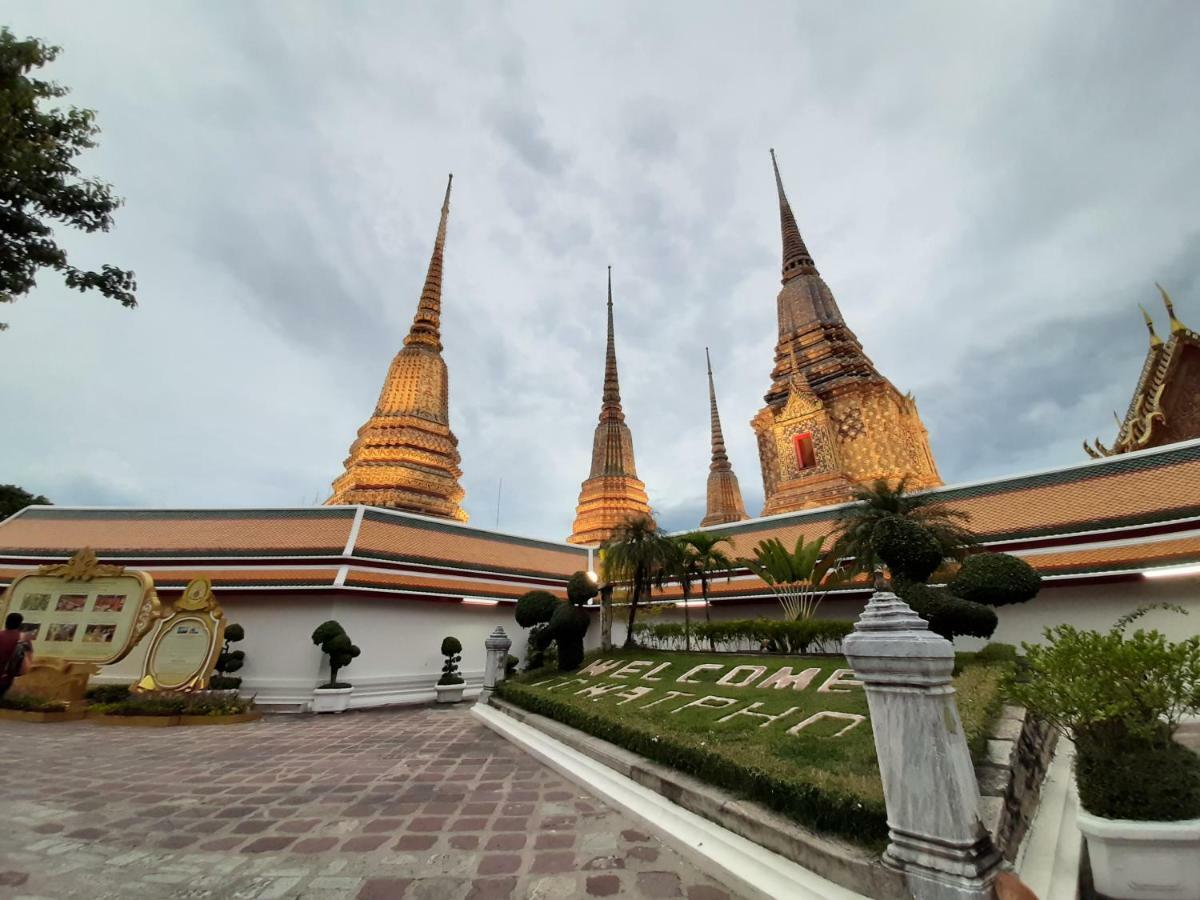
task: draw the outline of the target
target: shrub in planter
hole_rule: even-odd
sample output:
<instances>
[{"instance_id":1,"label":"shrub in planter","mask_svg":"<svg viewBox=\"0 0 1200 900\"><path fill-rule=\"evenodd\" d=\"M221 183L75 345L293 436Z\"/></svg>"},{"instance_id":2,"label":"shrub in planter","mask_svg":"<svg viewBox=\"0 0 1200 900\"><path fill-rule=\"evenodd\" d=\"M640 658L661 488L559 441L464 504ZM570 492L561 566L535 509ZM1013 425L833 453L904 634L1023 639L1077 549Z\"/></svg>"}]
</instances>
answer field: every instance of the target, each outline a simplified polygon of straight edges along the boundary
<instances>
[{"instance_id":1,"label":"shrub in planter","mask_svg":"<svg viewBox=\"0 0 1200 900\"><path fill-rule=\"evenodd\" d=\"M461 660L462 645L458 639L452 636L448 636L442 641L440 650L445 659L442 669L442 674L437 683L439 685L459 685L465 683L457 667Z\"/></svg>"},{"instance_id":2,"label":"shrub in planter","mask_svg":"<svg viewBox=\"0 0 1200 900\"><path fill-rule=\"evenodd\" d=\"M1012 555L1000 553L982 553L968 556L953 579L947 586L951 593L966 600L994 607L1025 602L1036 596L1041 587L1041 577L1027 562Z\"/></svg>"},{"instance_id":3,"label":"shrub in planter","mask_svg":"<svg viewBox=\"0 0 1200 900\"><path fill-rule=\"evenodd\" d=\"M1107 896L1185 898L1200 880L1200 757L1174 743L1174 735L1182 718L1200 713L1200 635L1173 644L1155 629L1125 633L1130 623L1145 612L1144 608L1120 620L1109 632L1084 631L1065 624L1045 631L1045 645L1023 645L1030 677L1011 686L1012 697L1076 742L1076 779L1082 808L1078 823L1088 842L1097 892Z\"/></svg>"},{"instance_id":4,"label":"shrub in planter","mask_svg":"<svg viewBox=\"0 0 1200 900\"><path fill-rule=\"evenodd\" d=\"M214 690L231 690L240 688L242 679L231 675L243 667L245 658L245 652L241 650L231 650L230 644L242 641L245 636L243 627L235 623L227 626L224 633L224 643L214 667L216 674L210 678L209 687Z\"/></svg>"},{"instance_id":5,"label":"shrub in planter","mask_svg":"<svg viewBox=\"0 0 1200 900\"><path fill-rule=\"evenodd\" d=\"M328 684L320 686L321 689L343 689L351 686L349 684L337 682L337 675L340 670L350 665L361 653L360 648L353 644L341 625L332 619L317 626L312 635L312 642L320 647L321 651L329 657L330 669L330 680Z\"/></svg>"}]
</instances>

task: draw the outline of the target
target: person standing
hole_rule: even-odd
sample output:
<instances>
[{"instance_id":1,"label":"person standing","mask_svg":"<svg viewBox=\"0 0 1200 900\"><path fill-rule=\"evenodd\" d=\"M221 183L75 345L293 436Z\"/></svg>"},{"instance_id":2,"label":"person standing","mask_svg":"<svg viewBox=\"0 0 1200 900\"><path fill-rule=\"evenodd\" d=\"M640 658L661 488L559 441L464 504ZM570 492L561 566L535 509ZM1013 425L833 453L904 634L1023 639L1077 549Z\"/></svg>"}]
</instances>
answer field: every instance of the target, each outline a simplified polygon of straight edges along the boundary
<instances>
[{"instance_id":1,"label":"person standing","mask_svg":"<svg viewBox=\"0 0 1200 900\"><path fill-rule=\"evenodd\" d=\"M9 613L5 619L4 630L0 631L0 699L4 696L16 678L26 673L32 660L33 652L30 642L24 639L22 630L23 616L19 613Z\"/></svg>"}]
</instances>

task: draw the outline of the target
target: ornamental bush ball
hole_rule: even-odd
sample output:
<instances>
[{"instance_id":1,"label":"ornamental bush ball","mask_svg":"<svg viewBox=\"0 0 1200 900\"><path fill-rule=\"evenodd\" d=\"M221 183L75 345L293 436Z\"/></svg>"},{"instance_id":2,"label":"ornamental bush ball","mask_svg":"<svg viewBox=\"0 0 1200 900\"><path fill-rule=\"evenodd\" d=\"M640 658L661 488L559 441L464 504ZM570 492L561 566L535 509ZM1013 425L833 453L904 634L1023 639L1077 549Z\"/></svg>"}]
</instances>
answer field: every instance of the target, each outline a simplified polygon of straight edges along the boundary
<instances>
[{"instance_id":1,"label":"ornamental bush ball","mask_svg":"<svg viewBox=\"0 0 1200 900\"><path fill-rule=\"evenodd\" d=\"M951 641L958 636L968 636L990 638L998 624L996 613L989 607L954 596L942 588L935 588L920 582L903 582L896 587L896 592L914 611L928 622L931 631Z\"/></svg>"},{"instance_id":2,"label":"ornamental bush ball","mask_svg":"<svg viewBox=\"0 0 1200 900\"><path fill-rule=\"evenodd\" d=\"M521 627L528 628L549 622L550 618L561 603L553 594L543 590L534 590L526 593L518 599L515 610L515 617L517 622Z\"/></svg>"},{"instance_id":3,"label":"ornamental bush ball","mask_svg":"<svg viewBox=\"0 0 1200 900\"><path fill-rule=\"evenodd\" d=\"M569 602L576 606L584 605L599 593L599 587L588 573L581 571L577 571L568 579L567 592Z\"/></svg>"},{"instance_id":4,"label":"ornamental bush ball","mask_svg":"<svg viewBox=\"0 0 1200 900\"><path fill-rule=\"evenodd\" d=\"M584 653L584 637L590 624L590 616L582 610L570 604L559 604L552 617L548 626L548 631L558 645L558 667L560 671L573 671L582 664Z\"/></svg>"},{"instance_id":5,"label":"ornamental bush ball","mask_svg":"<svg viewBox=\"0 0 1200 900\"><path fill-rule=\"evenodd\" d=\"M871 545L877 556L885 562L891 571L894 582L925 582L942 562L942 551L935 537L919 524L902 516L889 516L878 523L872 532Z\"/></svg>"},{"instance_id":6,"label":"ornamental bush ball","mask_svg":"<svg viewBox=\"0 0 1200 900\"><path fill-rule=\"evenodd\" d=\"M1001 553L980 553L968 557L948 586L952 593L964 599L994 607L1026 602L1036 596L1041 587L1041 576L1027 563L1018 557Z\"/></svg>"}]
</instances>

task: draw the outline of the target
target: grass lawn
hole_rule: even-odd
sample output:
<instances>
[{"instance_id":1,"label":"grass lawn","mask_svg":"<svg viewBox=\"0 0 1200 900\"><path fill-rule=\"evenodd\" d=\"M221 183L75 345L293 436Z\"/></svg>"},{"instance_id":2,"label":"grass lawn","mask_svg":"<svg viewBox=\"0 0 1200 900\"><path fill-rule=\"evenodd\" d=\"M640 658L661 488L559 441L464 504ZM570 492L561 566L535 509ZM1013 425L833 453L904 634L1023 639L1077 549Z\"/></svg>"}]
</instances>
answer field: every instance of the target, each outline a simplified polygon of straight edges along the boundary
<instances>
[{"instance_id":1,"label":"grass lawn","mask_svg":"<svg viewBox=\"0 0 1200 900\"><path fill-rule=\"evenodd\" d=\"M763 803L816 830L877 848L887 840L886 816L865 695L841 656L802 657L619 650L590 656L578 673L534 672L503 682L499 694L506 700ZM986 744L986 729L1000 709L1006 666L970 665L955 680L964 732L976 753Z\"/></svg>"}]
</instances>

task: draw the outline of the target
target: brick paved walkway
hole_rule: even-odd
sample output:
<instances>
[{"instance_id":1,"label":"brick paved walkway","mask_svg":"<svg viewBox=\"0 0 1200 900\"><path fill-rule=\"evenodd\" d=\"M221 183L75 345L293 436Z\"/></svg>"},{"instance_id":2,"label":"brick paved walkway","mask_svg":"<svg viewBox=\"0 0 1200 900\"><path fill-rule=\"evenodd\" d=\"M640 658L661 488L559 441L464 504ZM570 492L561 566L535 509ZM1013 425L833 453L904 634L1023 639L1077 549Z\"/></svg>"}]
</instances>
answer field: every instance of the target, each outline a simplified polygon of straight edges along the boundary
<instances>
[{"instance_id":1,"label":"brick paved walkway","mask_svg":"<svg viewBox=\"0 0 1200 900\"><path fill-rule=\"evenodd\" d=\"M87 722L45 725L0 721L0 744L5 787L0 788L0 898L214 898L316 898L345 900L621 897L685 897L689 900L729 900L730 894L638 826L478 724L464 708L420 708L325 717L268 717L259 723L226 727L153 729L102 727Z\"/></svg>"}]
</instances>

